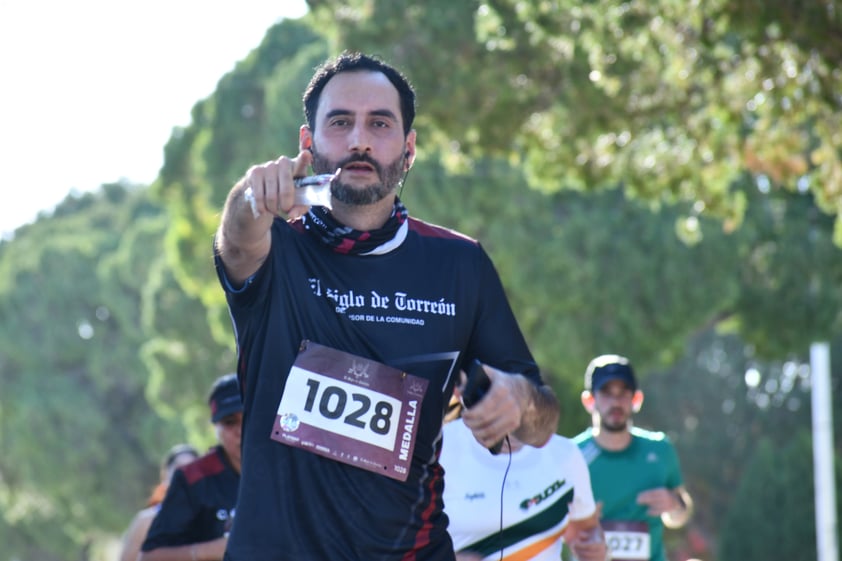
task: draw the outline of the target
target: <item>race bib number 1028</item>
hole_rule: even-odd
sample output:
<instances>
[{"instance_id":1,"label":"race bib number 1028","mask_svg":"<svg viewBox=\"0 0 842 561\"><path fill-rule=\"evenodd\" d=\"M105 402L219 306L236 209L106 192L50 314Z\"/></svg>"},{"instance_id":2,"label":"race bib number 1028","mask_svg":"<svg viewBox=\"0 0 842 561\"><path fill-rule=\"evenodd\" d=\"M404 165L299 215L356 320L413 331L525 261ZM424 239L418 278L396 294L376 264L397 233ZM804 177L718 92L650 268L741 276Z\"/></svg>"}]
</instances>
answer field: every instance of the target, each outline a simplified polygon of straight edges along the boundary
<instances>
[{"instance_id":1,"label":"race bib number 1028","mask_svg":"<svg viewBox=\"0 0 842 561\"><path fill-rule=\"evenodd\" d=\"M421 405L427 389L428 381L377 362L304 340L298 356L289 373L285 389L278 407L271 438L284 444L300 448L325 457L403 481L407 478L418 431Z\"/></svg>"}]
</instances>

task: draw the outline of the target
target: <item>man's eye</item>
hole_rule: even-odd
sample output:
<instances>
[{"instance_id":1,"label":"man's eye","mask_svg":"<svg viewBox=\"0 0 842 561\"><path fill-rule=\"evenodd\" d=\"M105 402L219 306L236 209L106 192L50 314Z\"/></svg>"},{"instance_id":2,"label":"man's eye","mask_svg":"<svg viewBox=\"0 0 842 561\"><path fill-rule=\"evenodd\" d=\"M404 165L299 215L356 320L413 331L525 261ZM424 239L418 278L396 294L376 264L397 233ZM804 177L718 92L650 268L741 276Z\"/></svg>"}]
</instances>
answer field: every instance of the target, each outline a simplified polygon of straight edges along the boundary
<instances>
[{"instance_id":1,"label":"man's eye","mask_svg":"<svg viewBox=\"0 0 842 561\"><path fill-rule=\"evenodd\" d=\"M373 122L373 126L377 128L386 128L391 129L399 126L398 122L394 118L388 117L387 118L375 119Z\"/></svg>"}]
</instances>

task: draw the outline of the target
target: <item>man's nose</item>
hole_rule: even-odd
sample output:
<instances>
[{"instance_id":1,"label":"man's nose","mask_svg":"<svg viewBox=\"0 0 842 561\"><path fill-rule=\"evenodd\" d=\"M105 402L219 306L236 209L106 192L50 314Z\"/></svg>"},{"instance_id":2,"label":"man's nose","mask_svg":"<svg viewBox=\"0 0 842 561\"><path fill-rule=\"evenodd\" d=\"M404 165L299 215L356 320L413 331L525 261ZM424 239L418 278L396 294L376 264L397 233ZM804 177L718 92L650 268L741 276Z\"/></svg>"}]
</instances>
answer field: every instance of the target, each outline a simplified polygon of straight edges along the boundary
<instances>
[{"instance_id":1,"label":"man's nose","mask_svg":"<svg viewBox=\"0 0 842 561\"><path fill-rule=\"evenodd\" d=\"M358 152L367 153L371 151L370 135L363 123L356 123L350 132L349 137L349 144L348 148L350 152Z\"/></svg>"}]
</instances>

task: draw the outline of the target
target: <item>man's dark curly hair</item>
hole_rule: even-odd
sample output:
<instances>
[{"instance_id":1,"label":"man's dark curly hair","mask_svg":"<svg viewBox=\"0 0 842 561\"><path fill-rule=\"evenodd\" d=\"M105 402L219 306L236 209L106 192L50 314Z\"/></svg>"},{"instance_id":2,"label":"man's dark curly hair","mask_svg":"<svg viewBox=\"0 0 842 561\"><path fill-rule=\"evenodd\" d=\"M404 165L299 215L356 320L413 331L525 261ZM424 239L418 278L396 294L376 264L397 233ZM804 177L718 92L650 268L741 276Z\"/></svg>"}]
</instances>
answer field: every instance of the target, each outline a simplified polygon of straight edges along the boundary
<instances>
[{"instance_id":1,"label":"man's dark curly hair","mask_svg":"<svg viewBox=\"0 0 842 561\"><path fill-rule=\"evenodd\" d=\"M315 118L321 93L329 80L336 75L343 72L367 71L383 73L396 88L399 94L403 124L404 134L408 134L412 128L415 115L415 92L407 78L396 69L377 57L355 52L345 51L334 59L327 61L317 68L303 95L304 111L307 123L311 131L315 130Z\"/></svg>"}]
</instances>

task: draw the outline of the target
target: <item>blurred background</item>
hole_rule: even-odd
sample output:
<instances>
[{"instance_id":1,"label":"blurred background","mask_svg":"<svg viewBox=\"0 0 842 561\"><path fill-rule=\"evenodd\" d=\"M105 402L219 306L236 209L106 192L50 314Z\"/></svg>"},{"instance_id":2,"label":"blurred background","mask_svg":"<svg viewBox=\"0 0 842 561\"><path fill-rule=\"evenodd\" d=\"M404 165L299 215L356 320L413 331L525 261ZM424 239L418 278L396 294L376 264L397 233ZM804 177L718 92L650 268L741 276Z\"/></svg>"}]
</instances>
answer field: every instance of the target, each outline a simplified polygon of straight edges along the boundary
<instances>
[{"instance_id":1,"label":"blurred background","mask_svg":"<svg viewBox=\"0 0 842 561\"><path fill-rule=\"evenodd\" d=\"M418 92L418 158L400 195L413 215L477 237L493 257L533 351L562 402L559 434L574 436L591 422L579 403L584 367L598 353L620 353L633 360L647 398L636 424L668 433L677 447L697 515L686 528L666 533L670 559L717 561L816 560L810 348L816 341L830 344L832 396L842 384L842 15L833 0L760 2L756 0L549 1L545 0L310 0L263 12L243 1L220 15L212 5L198 5L175 26L164 4L111 10L56 11L46 2L35 16L10 0L1 4L3 29L41 29L1 51L7 78L0 99L4 124L28 116L30 137L3 132L4 216L0 251L0 561L114 560L120 535L157 481L160 457L176 441L206 447L213 443L205 399L211 380L234 369L235 346L224 298L214 273L210 245L227 191L250 165L296 151L303 90L316 64L346 48L378 54L406 72ZM97 12L108 39L87 44L85 53L119 53L130 45L138 58L65 57ZM101 95L93 76L110 78L107 98L118 105L67 103L71 95ZM842 416L836 394L834 440L836 488L842 480ZM177 69L163 75L124 71L170 63L143 59L166 42L165 56ZM159 142L151 136L135 149L144 122L172 113ZM116 150L114 156L80 134L102 118L111 125L93 136ZM208 86L198 68L207 57L223 64ZM147 157L148 167L113 169L112 159ZM55 158L65 151L78 160L94 184ZM47 23L77 31L67 39L52 42ZM76 132L58 149L46 144L68 126ZM169 23L168 33L143 22L141 13ZM194 92L187 108L176 106L184 90ZM241 24L235 11L258 19ZM250 38L233 41L245 26Z\"/></svg>"}]
</instances>

